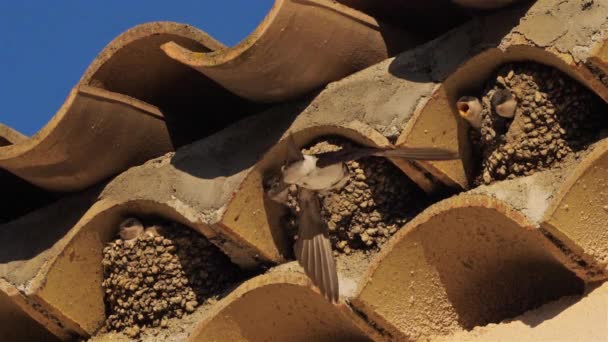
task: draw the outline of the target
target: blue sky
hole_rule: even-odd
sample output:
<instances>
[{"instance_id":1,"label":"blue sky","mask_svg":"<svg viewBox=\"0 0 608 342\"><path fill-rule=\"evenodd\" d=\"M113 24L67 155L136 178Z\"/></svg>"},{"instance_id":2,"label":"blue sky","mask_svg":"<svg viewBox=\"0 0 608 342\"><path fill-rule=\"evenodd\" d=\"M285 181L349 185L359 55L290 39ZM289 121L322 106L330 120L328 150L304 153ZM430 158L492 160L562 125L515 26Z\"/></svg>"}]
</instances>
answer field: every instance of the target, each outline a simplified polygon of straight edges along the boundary
<instances>
[{"instance_id":1,"label":"blue sky","mask_svg":"<svg viewBox=\"0 0 608 342\"><path fill-rule=\"evenodd\" d=\"M105 0L101 1L63 0L50 1L42 0L0 0L0 122L12 127L25 134L32 135L45 125L62 104L70 89L74 86L90 63L106 44L122 32L138 24L153 21L174 21L189 24L199 28L226 45L234 45L252 31L263 18L273 4L274 0L208 0L186 1L132 0Z\"/></svg>"}]
</instances>

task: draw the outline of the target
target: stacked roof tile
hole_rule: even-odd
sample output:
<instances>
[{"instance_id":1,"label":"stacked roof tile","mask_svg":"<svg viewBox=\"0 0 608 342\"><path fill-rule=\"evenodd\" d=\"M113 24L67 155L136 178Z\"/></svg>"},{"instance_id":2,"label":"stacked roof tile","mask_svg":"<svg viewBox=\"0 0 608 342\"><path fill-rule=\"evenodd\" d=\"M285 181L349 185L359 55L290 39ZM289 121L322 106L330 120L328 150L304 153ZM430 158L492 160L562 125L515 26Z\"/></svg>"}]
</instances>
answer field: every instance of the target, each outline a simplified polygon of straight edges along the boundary
<instances>
[{"instance_id":1,"label":"stacked roof tile","mask_svg":"<svg viewBox=\"0 0 608 342\"><path fill-rule=\"evenodd\" d=\"M0 125L0 183L11 198L24 197L0 207L0 312L0 339L8 341L87 338L98 334L107 316L103 290L102 248L116 235L120 221L129 216L159 216L191 227L212 242L236 264L249 271L271 270L249 279L208 305L184 329L178 340L429 340L461 335L463 331L512 318L560 296L579 294L608 278L608 192L606 139L595 143L573 166L475 188L473 184L474 162L467 124L457 115L454 105L459 96L480 88L500 65L515 61L533 61L560 69L608 103L608 1L597 1L587 7L571 1L544 0L503 9L464 23L466 10L445 18L441 30L461 25L439 36L438 29L411 30L411 12L400 14L368 1L278 0L255 32L231 49L190 26L165 22L142 24L118 36L95 59L51 121L31 139ZM291 243L280 219L283 209L264 196L263 177L285 161L289 133L301 147L318 138L337 135L369 147L434 146L458 151L460 158L454 161L420 162L390 161L427 193L444 196L404 226L356 272L338 261L343 296L338 304L327 303L292 258ZM433 17L438 1L415 7L412 2L396 1L391 4ZM432 35L438 38L419 44Z\"/></svg>"}]
</instances>

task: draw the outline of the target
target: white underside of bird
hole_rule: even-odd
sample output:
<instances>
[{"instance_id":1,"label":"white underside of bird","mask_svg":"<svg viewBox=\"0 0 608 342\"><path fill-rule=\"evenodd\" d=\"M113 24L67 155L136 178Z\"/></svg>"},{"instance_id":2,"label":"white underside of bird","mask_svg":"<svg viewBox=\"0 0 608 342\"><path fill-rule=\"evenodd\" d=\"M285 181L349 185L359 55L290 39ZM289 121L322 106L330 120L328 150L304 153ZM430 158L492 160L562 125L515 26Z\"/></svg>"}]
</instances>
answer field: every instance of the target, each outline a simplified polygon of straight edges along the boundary
<instances>
[{"instance_id":1,"label":"white underside of bird","mask_svg":"<svg viewBox=\"0 0 608 342\"><path fill-rule=\"evenodd\" d=\"M318 191L333 189L343 184L348 180L347 171L344 163L333 164L325 167L317 167L318 158L314 156L304 155L302 160L296 162L290 165L283 170L283 181L288 184L294 184L307 189Z\"/></svg>"}]
</instances>

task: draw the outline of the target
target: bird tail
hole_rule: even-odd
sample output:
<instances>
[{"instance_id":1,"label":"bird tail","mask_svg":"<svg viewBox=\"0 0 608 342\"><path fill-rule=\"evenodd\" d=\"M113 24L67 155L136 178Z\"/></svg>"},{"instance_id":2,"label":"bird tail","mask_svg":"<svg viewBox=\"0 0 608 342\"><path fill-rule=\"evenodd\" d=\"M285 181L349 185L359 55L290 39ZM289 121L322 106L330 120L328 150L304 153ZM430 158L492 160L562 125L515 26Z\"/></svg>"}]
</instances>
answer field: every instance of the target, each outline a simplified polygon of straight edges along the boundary
<instances>
[{"instance_id":1,"label":"bird tail","mask_svg":"<svg viewBox=\"0 0 608 342\"><path fill-rule=\"evenodd\" d=\"M421 148L403 147L399 147L401 148L378 150L371 155L377 156L401 158L413 160L453 160L458 158L458 154L455 152L449 150L436 148Z\"/></svg>"},{"instance_id":2,"label":"bird tail","mask_svg":"<svg viewBox=\"0 0 608 342\"><path fill-rule=\"evenodd\" d=\"M305 272L320 291L330 302L336 303L339 299L339 284L336 266L328 233L327 224L321 216L320 202L316 192L303 188L300 192L298 199L300 205L298 239L294 247L295 256Z\"/></svg>"},{"instance_id":3,"label":"bird tail","mask_svg":"<svg viewBox=\"0 0 608 342\"><path fill-rule=\"evenodd\" d=\"M453 160L458 158L458 153L444 149L436 148L421 148L407 147L389 148L385 149L381 148L364 147L360 148L344 149L338 151L325 153L317 155L318 160L316 165L319 167L325 167L336 163L354 160L369 156L375 156L391 158L401 158L413 160Z\"/></svg>"}]
</instances>

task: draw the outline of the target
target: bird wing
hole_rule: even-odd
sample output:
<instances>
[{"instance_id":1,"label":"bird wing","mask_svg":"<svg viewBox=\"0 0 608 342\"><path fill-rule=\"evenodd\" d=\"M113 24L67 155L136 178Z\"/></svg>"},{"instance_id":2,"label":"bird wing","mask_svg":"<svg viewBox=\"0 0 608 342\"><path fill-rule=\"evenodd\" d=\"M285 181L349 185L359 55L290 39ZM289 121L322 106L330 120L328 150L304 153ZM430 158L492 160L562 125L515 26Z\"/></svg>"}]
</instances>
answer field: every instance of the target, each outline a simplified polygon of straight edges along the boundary
<instances>
[{"instance_id":1,"label":"bird wing","mask_svg":"<svg viewBox=\"0 0 608 342\"><path fill-rule=\"evenodd\" d=\"M270 189L267 193L270 199L281 204L286 204L288 200L289 188L290 185L284 182L280 181L278 181L280 182Z\"/></svg>"},{"instance_id":2,"label":"bird wing","mask_svg":"<svg viewBox=\"0 0 608 342\"><path fill-rule=\"evenodd\" d=\"M353 148L344 148L338 151L328 152L315 155L318 159L317 164L318 167L326 167L331 165L359 159L363 157L373 155L373 153L380 151L380 149L368 147L355 147Z\"/></svg>"},{"instance_id":3,"label":"bird wing","mask_svg":"<svg viewBox=\"0 0 608 342\"><path fill-rule=\"evenodd\" d=\"M321 168L317 168L304 177L301 178L296 184L306 189L319 191L337 188L339 184L344 184L348 177L348 171L344 163L340 163L338 164L334 164Z\"/></svg>"},{"instance_id":4,"label":"bird wing","mask_svg":"<svg viewBox=\"0 0 608 342\"><path fill-rule=\"evenodd\" d=\"M458 153L446 149L434 148L401 147L393 148L355 147L316 155L318 159L317 164L318 167L326 167L333 164L355 160L368 156L391 157L401 158L413 160L452 160L458 158Z\"/></svg>"},{"instance_id":5,"label":"bird wing","mask_svg":"<svg viewBox=\"0 0 608 342\"><path fill-rule=\"evenodd\" d=\"M303 160L294 162L290 164L285 166L282 170L282 177L285 182L289 184L296 184L303 179L314 172L319 168L316 166L317 158L309 155L305 155Z\"/></svg>"},{"instance_id":6,"label":"bird wing","mask_svg":"<svg viewBox=\"0 0 608 342\"><path fill-rule=\"evenodd\" d=\"M458 153L453 151L444 149L436 148L428 148L422 147L418 148L412 147L399 147L392 149L383 149L373 153L374 156L391 157L402 158L412 160L451 160L458 159Z\"/></svg>"},{"instance_id":7,"label":"bird wing","mask_svg":"<svg viewBox=\"0 0 608 342\"><path fill-rule=\"evenodd\" d=\"M286 150L286 156L285 160L287 163L291 163L297 161L303 160L304 158L300 148L299 148L294 139L293 134L290 133L286 139L286 145L287 143Z\"/></svg>"},{"instance_id":8,"label":"bird wing","mask_svg":"<svg viewBox=\"0 0 608 342\"><path fill-rule=\"evenodd\" d=\"M268 193L269 198L276 202L283 204L287 202L288 191L289 187L292 183L285 182L285 175L286 169L288 172L288 165L292 165L299 162L303 161L304 157L300 149L296 143L293 134L289 133L286 139L286 146L284 162L285 163L281 170L281 175L278 179L278 183L273 186L267 193Z\"/></svg>"},{"instance_id":9,"label":"bird wing","mask_svg":"<svg viewBox=\"0 0 608 342\"><path fill-rule=\"evenodd\" d=\"M337 302L339 297L339 287L336 267L332 252L331 245L328 235L327 223L322 219L319 200L315 192L307 189L301 189L298 198L300 207L298 239L294 247L295 256L311 280L320 290L323 295L331 302Z\"/></svg>"}]
</instances>

